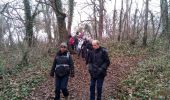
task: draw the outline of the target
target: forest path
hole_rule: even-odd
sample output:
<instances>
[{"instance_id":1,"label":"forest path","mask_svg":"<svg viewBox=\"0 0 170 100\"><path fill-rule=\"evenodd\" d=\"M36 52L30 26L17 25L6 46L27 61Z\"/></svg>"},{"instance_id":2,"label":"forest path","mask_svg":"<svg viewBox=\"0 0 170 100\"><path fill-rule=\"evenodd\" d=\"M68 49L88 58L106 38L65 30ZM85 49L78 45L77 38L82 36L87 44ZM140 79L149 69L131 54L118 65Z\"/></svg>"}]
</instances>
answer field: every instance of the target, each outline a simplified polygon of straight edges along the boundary
<instances>
[{"instance_id":1,"label":"forest path","mask_svg":"<svg viewBox=\"0 0 170 100\"><path fill-rule=\"evenodd\" d=\"M133 67L134 66L141 60L144 58L141 56L136 56L132 57L126 56L122 56L120 57L114 57L110 59L111 61L111 63L108 69L108 72L104 82L103 89L103 100L109 100L114 97L118 97L117 96L118 87L117 86L119 82L123 79L125 79L127 75ZM75 77L69 79L69 83L68 87L70 95L69 100L89 100L89 95L90 77L88 71L88 69L83 58L78 58L76 54L74 54L73 57L74 62L75 66ZM54 98L54 78L49 77L46 81L36 88L34 92L33 90L29 97L25 98L28 100L53 100ZM61 94L62 95L61 97L63 98L63 95ZM64 99L60 99L63 100L65 100Z\"/></svg>"}]
</instances>

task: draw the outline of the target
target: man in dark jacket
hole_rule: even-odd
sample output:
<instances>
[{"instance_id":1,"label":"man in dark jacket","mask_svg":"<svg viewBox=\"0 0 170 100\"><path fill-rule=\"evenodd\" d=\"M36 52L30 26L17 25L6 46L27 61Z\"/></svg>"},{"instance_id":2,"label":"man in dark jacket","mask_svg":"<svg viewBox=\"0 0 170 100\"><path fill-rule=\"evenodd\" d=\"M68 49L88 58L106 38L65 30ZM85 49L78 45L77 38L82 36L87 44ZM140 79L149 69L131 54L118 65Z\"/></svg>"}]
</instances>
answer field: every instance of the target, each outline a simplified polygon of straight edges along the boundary
<instances>
[{"instance_id":1,"label":"man in dark jacket","mask_svg":"<svg viewBox=\"0 0 170 100\"><path fill-rule=\"evenodd\" d=\"M97 40L93 40L92 42L93 50L90 52L89 53L88 61L87 61L89 69L90 77L91 75L90 91L90 100L95 100L95 87L97 84L97 100L101 100L102 92L102 88L105 76L106 76L107 69L110 64L110 60L109 59L108 54L105 48L104 48L99 45L99 41Z\"/></svg>"},{"instance_id":2,"label":"man in dark jacket","mask_svg":"<svg viewBox=\"0 0 170 100\"><path fill-rule=\"evenodd\" d=\"M68 97L69 93L67 87L68 83L69 75L72 77L74 77L74 64L71 56L67 50L67 44L65 43L61 43L60 48L60 49L56 54L53 64L52 68L51 69L50 76L54 77L55 74L55 99L53 100L60 100L60 92L62 89L62 92L66 100L68 100Z\"/></svg>"}]
</instances>

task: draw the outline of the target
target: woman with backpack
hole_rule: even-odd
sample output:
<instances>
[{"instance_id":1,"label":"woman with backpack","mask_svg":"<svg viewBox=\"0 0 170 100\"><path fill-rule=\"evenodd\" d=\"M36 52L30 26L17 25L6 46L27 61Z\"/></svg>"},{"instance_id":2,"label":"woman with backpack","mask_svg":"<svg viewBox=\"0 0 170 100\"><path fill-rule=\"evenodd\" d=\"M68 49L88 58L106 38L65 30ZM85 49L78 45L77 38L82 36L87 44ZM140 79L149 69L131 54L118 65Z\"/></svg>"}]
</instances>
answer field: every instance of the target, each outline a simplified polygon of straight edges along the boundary
<instances>
[{"instance_id":1,"label":"woman with backpack","mask_svg":"<svg viewBox=\"0 0 170 100\"><path fill-rule=\"evenodd\" d=\"M74 77L74 64L71 56L67 49L67 44L63 42L62 44L61 42L60 49L56 54L55 58L54 59L53 65L51 69L50 76L53 77L55 76L55 99L53 100L60 100L60 92L61 90L65 98L65 100L68 100L68 94L69 96L68 88L67 90L69 76Z\"/></svg>"}]
</instances>

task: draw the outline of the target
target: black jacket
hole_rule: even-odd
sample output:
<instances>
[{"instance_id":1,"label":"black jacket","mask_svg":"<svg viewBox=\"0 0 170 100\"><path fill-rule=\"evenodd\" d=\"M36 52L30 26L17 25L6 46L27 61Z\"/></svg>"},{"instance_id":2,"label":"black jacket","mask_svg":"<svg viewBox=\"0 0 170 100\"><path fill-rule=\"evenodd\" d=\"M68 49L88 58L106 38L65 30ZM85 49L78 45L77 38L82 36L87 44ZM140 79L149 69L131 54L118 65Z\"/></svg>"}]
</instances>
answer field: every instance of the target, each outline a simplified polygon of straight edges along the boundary
<instances>
[{"instance_id":1,"label":"black jacket","mask_svg":"<svg viewBox=\"0 0 170 100\"><path fill-rule=\"evenodd\" d=\"M108 66L110 65L110 62L107 51L102 47L97 48L99 49L93 50L90 52L89 53L88 61L87 62L89 66L87 67L89 67L89 71L92 78L102 78L106 76Z\"/></svg>"},{"instance_id":2,"label":"black jacket","mask_svg":"<svg viewBox=\"0 0 170 100\"><path fill-rule=\"evenodd\" d=\"M57 64L63 64L61 60L59 60L61 59L57 60L57 57L62 56L67 56L68 51L63 52L63 53L60 51L59 50L56 54L55 58L54 59L53 64L51 69L50 76L54 76L55 70ZM72 73L70 74L74 74L74 65L71 55L69 55L69 58L67 59L69 59L67 63L63 63L66 64L68 64L70 68L70 73L68 73L68 74Z\"/></svg>"}]
</instances>

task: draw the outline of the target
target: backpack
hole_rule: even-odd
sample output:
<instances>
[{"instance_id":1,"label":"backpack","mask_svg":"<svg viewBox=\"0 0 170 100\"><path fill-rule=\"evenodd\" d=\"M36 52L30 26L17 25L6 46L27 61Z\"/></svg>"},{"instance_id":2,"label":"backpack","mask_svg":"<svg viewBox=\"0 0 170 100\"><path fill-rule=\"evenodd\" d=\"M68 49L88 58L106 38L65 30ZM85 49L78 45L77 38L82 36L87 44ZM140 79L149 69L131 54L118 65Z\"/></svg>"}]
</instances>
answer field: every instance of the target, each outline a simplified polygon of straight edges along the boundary
<instances>
[{"instance_id":1,"label":"backpack","mask_svg":"<svg viewBox=\"0 0 170 100\"><path fill-rule=\"evenodd\" d=\"M73 45L74 43L75 42L73 37L72 36L69 40L69 44Z\"/></svg>"},{"instance_id":2,"label":"backpack","mask_svg":"<svg viewBox=\"0 0 170 100\"><path fill-rule=\"evenodd\" d=\"M61 77L65 76L65 75L69 74L70 68L71 67L67 64L57 64L55 68L55 72L56 76ZM69 61L69 55L70 57L69 51L66 56L61 56L57 58L59 59L63 59Z\"/></svg>"},{"instance_id":3,"label":"backpack","mask_svg":"<svg viewBox=\"0 0 170 100\"><path fill-rule=\"evenodd\" d=\"M74 44L78 45L78 37L76 36L74 36Z\"/></svg>"},{"instance_id":4,"label":"backpack","mask_svg":"<svg viewBox=\"0 0 170 100\"><path fill-rule=\"evenodd\" d=\"M102 53L106 52L107 53L108 53L108 49L104 47L102 47Z\"/></svg>"}]
</instances>

